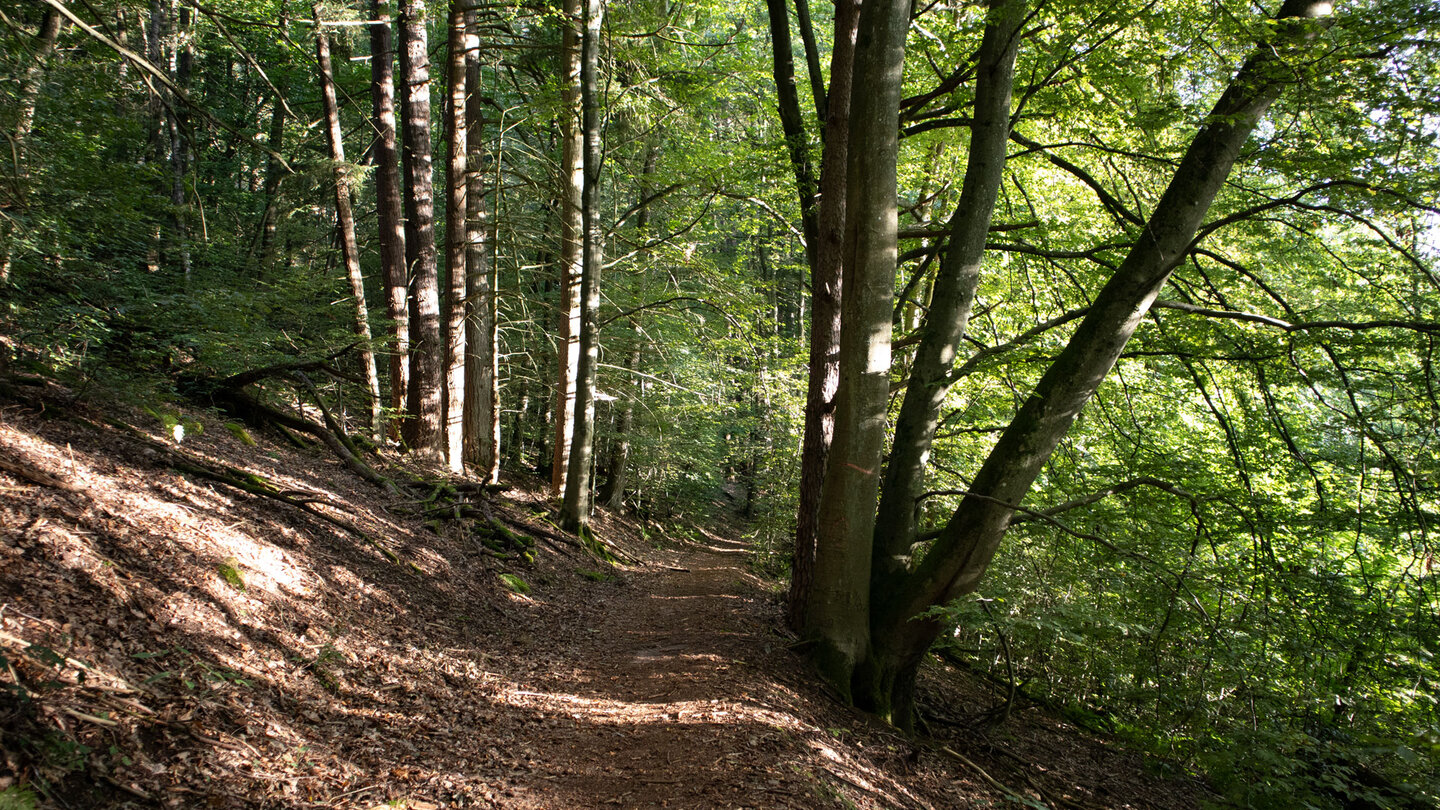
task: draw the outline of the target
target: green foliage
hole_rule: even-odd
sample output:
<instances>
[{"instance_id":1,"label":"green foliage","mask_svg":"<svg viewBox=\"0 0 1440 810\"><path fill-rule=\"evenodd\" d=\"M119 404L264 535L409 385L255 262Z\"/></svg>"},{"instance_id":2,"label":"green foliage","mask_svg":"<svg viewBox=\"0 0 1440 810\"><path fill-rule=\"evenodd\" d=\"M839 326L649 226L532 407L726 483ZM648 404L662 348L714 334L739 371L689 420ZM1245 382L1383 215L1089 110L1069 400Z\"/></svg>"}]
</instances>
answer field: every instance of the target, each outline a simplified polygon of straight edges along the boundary
<instances>
[{"instance_id":1,"label":"green foliage","mask_svg":"<svg viewBox=\"0 0 1440 810\"><path fill-rule=\"evenodd\" d=\"M501 573L496 576L508 590L521 595L528 595L531 591L530 585L523 579L517 575L509 573Z\"/></svg>"},{"instance_id":2,"label":"green foliage","mask_svg":"<svg viewBox=\"0 0 1440 810\"><path fill-rule=\"evenodd\" d=\"M39 798L26 786L10 786L0 790L0 810L36 810L39 806Z\"/></svg>"},{"instance_id":3,"label":"green foliage","mask_svg":"<svg viewBox=\"0 0 1440 810\"><path fill-rule=\"evenodd\" d=\"M241 572L238 567L238 562L233 556L216 565L217 572L228 585L238 591L244 592L246 588Z\"/></svg>"}]
</instances>

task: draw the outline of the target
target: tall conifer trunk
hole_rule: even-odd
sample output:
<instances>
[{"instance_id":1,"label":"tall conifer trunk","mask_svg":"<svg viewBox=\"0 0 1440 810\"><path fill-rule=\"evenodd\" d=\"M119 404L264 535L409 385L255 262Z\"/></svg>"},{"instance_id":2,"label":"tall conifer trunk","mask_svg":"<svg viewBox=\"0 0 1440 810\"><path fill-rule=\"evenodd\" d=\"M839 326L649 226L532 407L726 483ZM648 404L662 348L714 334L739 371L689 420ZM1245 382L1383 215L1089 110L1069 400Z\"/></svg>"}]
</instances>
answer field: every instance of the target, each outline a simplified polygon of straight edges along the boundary
<instances>
[{"instance_id":1,"label":"tall conifer trunk","mask_svg":"<svg viewBox=\"0 0 1440 810\"><path fill-rule=\"evenodd\" d=\"M498 391L498 358L496 352L496 304L493 274L484 190L483 140L484 102L480 95L481 75L477 13L472 9L466 11L465 63L466 71L466 124L469 137L467 156L467 210L465 220L466 271L467 277L465 388L467 394L464 405L464 452L466 464L486 483L496 483L499 476L500 422Z\"/></svg>"},{"instance_id":2,"label":"tall conifer trunk","mask_svg":"<svg viewBox=\"0 0 1440 810\"><path fill-rule=\"evenodd\" d=\"M371 0L372 23L370 27L372 119L376 134L372 153L375 175L380 260L386 295L386 309L392 325L389 364L390 408L397 417L390 422L390 438L400 439L398 415L404 411L409 375L409 324L405 237L402 203L399 152L396 125L390 0Z\"/></svg>"},{"instance_id":3,"label":"tall conifer trunk","mask_svg":"<svg viewBox=\"0 0 1440 810\"><path fill-rule=\"evenodd\" d=\"M311 7L315 28L317 62L319 66L323 112L327 142L330 152L335 193L335 203L342 254L355 308L354 330L360 342L360 354L366 378L372 436L378 442L382 436L380 396L377 368L372 347L372 340L352 208L350 183L348 178L342 131L334 84L328 35L323 27L319 3Z\"/></svg>"},{"instance_id":4,"label":"tall conifer trunk","mask_svg":"<svg viewBox=\"0 0 1440 810\"><path fill-rule=\"evenodd\" d=\"M447 21L447 42L446 61L448 96L445 108L447 137L446 188L446 224L445 235L447 276L445 334L445 425L447 456L451 473L464 472L463 434L464 430L466 319L467 280L466 264L467 168L468 149L465 9L470 0L451 0Z\"/></svg>"},{"instance_id":5,"label":"tall conifer trunk","mask_svg":"<svg viewBox=\"0 0 1440 810\"><path fill-rule=\"evenodd\" d=\"M573 433L576 386L580 353L579 340L581 312L580 284L583 273L583 248L584 134L582 126L581 53L582 0L564 0L562 26L561 77L562 81L560 195L560 303L557 339L557 374L551 490L552 497L560 497L565 491Z\"/></svg>"},{"instance_id":6,"label":"tall conifer trunk","mask_svg":"<svg viewBox=\"0 0 1440 810\"><path fill-rule=\"evenodd\" d=\"M601 149L598 85L599 38L603 16L602 0L586 0L582 46L582 100L584 141L583 228L583 270L580 289L582 305L572 443L561 516L563 528L579 533L587 529L593 501L591 485L595 427L595 393L598 347L599 276L603 259L599 219L599 184Z\"/></svg>"},{"instance_id":7,"label":"tall conifer trunk","mask_svg":"<svg viewBox=\"0 0 1440 810\"><path fill-rule=\"evenodd\" d=\"M405 247L412 285L409 308L411 349L411 369L407 399L406 441L411 450L434 461L444 460L445 448L443 393L444 379L438 273L434 221L428 44L425 0L401 0L399 17L401 37L399 80L406 190Z\"/></svg>"}]
</instances>

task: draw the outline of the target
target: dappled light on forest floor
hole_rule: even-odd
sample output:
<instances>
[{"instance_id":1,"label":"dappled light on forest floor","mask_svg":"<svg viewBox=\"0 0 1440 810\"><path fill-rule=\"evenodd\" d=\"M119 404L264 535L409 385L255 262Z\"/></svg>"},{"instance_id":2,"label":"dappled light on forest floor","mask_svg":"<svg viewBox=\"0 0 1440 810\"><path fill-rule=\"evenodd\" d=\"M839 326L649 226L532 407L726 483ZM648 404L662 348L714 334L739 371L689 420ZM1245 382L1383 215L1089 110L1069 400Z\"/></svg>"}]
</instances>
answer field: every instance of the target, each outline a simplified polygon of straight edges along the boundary
<instances>
[{"instance_id":1,"label":"dappled light on forest floor","mask_svg":"<svg viewBox=\"0 0 1440 810\"><path fill-rule=\"evenodd\" d=\"M612 568L567 546L539 547L533 563L490 555L453 526L439 532L315 455L276 446L247 447L206 416L179 450L247 469L352 522L371 542L311 513L176 473L146 443L169 441L161 427L129 413L147 440L84 412L11 404L0 409L0 651L6 658L0 720L9 770L72 806L117 807L129 802L170 806L371 808L388 801L420 807L589 808L593 807L948 808L992 802L994 792L948 759L827 700L791 649L773 590L744 567L743 545L702 528L703 543L656 546L642 540L635 524L602 512L595 530L637 564ZM490 508L532 515L544 502L523 490ZM501 575L526 583L528 595L511 589Z\"/></svg>"}]
</instances>

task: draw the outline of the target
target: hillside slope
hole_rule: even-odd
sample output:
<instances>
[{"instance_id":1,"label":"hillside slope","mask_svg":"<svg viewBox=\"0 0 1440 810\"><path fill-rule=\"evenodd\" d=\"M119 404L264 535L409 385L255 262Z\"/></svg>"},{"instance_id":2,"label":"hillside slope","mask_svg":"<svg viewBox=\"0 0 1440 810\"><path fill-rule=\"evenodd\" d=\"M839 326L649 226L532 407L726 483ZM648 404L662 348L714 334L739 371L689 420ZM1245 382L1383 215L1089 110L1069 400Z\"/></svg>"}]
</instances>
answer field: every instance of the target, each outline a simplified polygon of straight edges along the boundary
<instances>
[{"instance_id":1,"label":"hillside slope","mask_svg":"<svg viewBox=\"0 0 1440 810\"><path fill-rule=\"evenodd\" d=\"M643 526L614 515L598 515L596 529L626 563L603 563L547 525L551 508L521 482L483 505L502 525L532 527L515 538L461 521L442 520L353 476L323 454L246 438L205 413L148 414L73 404L69 392L46 380L0 379L0 802L31 796L53 807L372 808L380 806L546 808L635 807L953 808L1027 804L1050 807L1198 807L1205 794L1197 784L1164 782L1145 774L1136 757L1030 711L1017 711L1005 726L954 727L955 739L909 741L830 700L807 675L780 620L775 586L750 574L743 546L725 528ZM956 718L997 701L985 689L936 668L926 678L927 699L940 716ZM290 502L245 492L197 473L221 465L243 468Z\"/></svg>"}]
</instances>

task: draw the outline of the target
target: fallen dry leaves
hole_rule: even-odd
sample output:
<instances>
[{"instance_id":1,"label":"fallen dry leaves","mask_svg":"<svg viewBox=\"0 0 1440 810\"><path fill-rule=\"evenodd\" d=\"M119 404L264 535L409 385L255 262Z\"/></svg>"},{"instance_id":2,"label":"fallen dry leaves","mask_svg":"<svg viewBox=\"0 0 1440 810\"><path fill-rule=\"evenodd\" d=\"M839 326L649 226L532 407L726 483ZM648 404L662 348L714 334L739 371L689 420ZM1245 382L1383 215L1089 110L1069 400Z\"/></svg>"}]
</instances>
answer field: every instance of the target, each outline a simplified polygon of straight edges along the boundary
<instances>
[{"instance_id":1,"label":"fallen dry leaves","mask_svg":"<svg viewBox=\"0 0 1440 810\"><path fill-rule=\"evenodd\" d=\"M55 807L352 808L409 807L939 808L1001 806L1020 798L1055 807L1196 807L1204 794L1191 783L1163 783L1145 774L1136 757L1027 711L1000 729L966 732L958 739L916 744L827 699L790 649L774 586L748 573L745 548L721 530L697 528L702 541L654 547L627 518L601 514L596 529L638 564L611 568L561 544L539 544L533 563L483 553L461 524L425 524L324 457L269 444L245 446L213 416L187 414L205 428L180 446L196 458L247 469L329 509L379 541L378 549L311 513L177 473L153 450L92 412L69 407L51 383L0 407L0 789L25 787ZM932 701L994 702L994 695L937 669L926 676ZM548 504L517 481L517 489L491 506L521 523L548 517ZM155 420L129 412L118 416L158 440L172 440ZM505 588L498 574L517 575L533 588L527 597Z\"/></svg>"}]
</instances>

